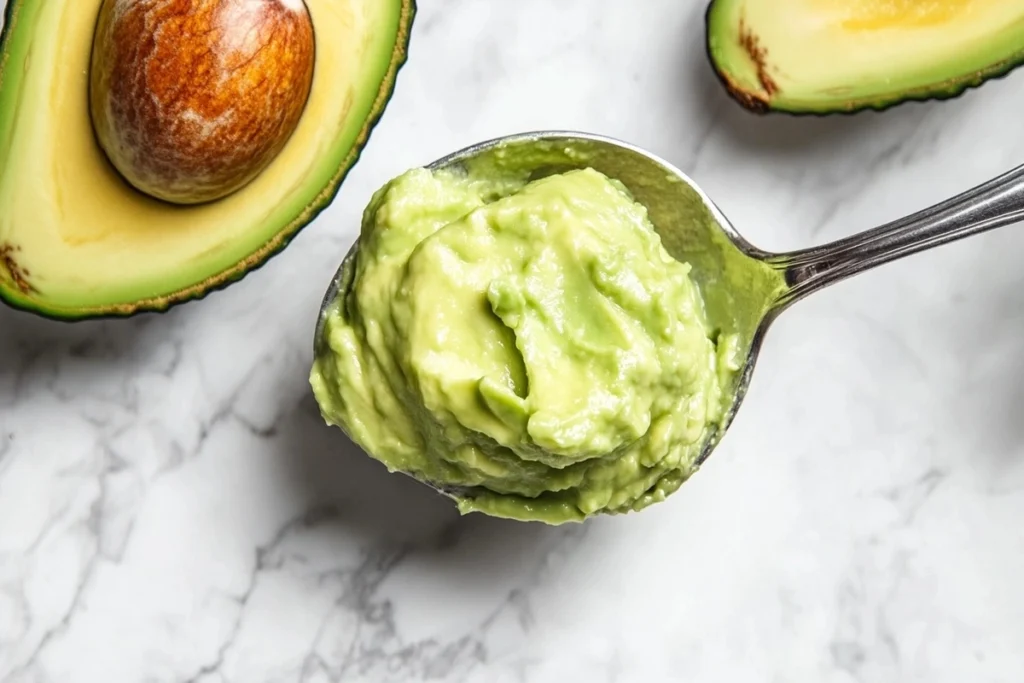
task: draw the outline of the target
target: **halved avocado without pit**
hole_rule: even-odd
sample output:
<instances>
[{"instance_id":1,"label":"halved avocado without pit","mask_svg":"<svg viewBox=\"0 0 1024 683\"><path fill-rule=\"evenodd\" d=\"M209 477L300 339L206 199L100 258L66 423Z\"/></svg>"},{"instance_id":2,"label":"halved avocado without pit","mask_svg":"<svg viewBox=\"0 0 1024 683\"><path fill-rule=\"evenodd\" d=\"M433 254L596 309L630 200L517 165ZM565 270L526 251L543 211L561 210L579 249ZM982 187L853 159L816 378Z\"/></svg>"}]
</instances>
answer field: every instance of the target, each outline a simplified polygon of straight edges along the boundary
<instances>
[{"instance_id":1,"label":"halved avocado without pit","mask_svg":"<svg viewBox=\"0 0 1024 683\"><path fill-rule=\"evenodd\" d=\"M820 114L884 108L909 100L944 99L957 96L966 89L1005 74L1024 62L1024 0L712 0L706 15L706 35L709 58L729 93L743 106L757 112L775 111Z\"/></svg>"},{"instance_id":2,"label":"halved avocado without pit","mask_svg":"<svg viewBox=\"0 0 1024 683\"><path fill-rule=\"evenodd\" d=\"M223 198L194 204L172 204L134 189L112 166L97 140L89 112L90 58L102 0L9 0L0 46L0 301L49 317L61 319L119 316L156 310L199 297L235 281L279 251L333 199L345 175L357 159L391 95L398 71L405 60L415 9L414 0L304 0L317 38L312 78L302 115L280 152L250 182Z\"/></svg>"}]
</instances>

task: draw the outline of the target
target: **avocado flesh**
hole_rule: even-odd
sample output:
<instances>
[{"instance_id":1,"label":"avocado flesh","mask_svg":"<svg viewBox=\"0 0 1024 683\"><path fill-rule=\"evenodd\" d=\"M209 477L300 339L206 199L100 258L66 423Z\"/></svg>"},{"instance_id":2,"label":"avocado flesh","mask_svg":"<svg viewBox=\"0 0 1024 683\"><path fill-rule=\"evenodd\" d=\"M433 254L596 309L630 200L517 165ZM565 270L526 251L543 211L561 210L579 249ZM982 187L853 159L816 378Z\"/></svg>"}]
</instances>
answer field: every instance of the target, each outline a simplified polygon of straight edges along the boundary
<instances>
[{"instance_id":1,"label":"avocado flesh","mask_svg":"<svg viewBox=\"0 0 1024 683\"><path fill-rule=\"evenodd\" d=\"M236 192L216 202L188 207L160 202L133 190L114 170L95 141L88 108L88 69L94 27L102 0L15 0L8 8L0 52L0 297L13 305L52 317L77 318L160 310L234 281L284 247L289 239L331 201L346 171L354 162L387 101L405 54L414 11L414 0L306 0L317 38L313 84L302 118L283 150L257 178Z\"/></svg>"},{"instance_id":2,"label":"avocado flesh","mask_svg":"<svg viewBox=\"0 0 1024 683\"><path fill-rule=\"evenodd\" d=\"M954 97L967 88L1004 74L1024 61L1024 2L1017 0L713 0L707 14L707 41L710 60L732 95L745 106L756 111L776 110L798 113L846 112L867 108L881 109L906 100Z\"/></svg>"}]
</instances>

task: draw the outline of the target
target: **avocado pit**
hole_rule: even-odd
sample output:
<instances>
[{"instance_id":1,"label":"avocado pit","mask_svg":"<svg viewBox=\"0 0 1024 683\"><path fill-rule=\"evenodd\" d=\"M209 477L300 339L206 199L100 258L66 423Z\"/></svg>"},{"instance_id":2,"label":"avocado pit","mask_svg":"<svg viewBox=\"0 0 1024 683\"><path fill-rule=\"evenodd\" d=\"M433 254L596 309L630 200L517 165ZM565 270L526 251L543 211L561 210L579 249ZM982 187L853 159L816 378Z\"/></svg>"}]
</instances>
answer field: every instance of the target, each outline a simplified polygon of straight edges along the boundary
<instances>
[{"instance_id":1,"label":"avocado pit","mask_svg":"<svg viewBox=\"0 0 1024 683\"><path fill-rule=\"evenodd\" d=\"M140 191L169 203L190 204L212 201L228 195L250 182L277 156L299 123L312 85L315 45L311 16L302 0L104 0L99 12L91 56L89 102L95 136L108 159L126 181Z\"/></svg>"}]
</instances>

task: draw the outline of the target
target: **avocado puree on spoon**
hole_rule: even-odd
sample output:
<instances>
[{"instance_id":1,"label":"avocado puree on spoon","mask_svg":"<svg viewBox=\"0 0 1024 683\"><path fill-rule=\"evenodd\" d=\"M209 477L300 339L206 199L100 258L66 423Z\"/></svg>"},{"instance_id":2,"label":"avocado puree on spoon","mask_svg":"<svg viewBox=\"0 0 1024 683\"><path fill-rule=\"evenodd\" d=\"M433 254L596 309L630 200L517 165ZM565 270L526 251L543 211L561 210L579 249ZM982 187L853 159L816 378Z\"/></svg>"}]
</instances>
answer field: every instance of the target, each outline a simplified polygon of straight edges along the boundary
<instances>
[{"instance_id":1,"label":"avocado puree on spoon","mask_svg":"<svg viewBox=\"0 0 1024 683\"><path fill-rule=\"evenodd\" d=\"M724 415L723 388L738 369L735 338L709 331L699 291L689 276L690 266L668 256L646 213L621 183L587 167L538 179L419 168L403 173L376 192L365 212L358 246L348 261L341 288L325 319L323 342L311 372L311 384L324 417L392 471L405 472L450 492L461 511L552 523L581 520L593 514L634 511L664 499L694 473L703 442Z\"/></svg>"}]
</instances>

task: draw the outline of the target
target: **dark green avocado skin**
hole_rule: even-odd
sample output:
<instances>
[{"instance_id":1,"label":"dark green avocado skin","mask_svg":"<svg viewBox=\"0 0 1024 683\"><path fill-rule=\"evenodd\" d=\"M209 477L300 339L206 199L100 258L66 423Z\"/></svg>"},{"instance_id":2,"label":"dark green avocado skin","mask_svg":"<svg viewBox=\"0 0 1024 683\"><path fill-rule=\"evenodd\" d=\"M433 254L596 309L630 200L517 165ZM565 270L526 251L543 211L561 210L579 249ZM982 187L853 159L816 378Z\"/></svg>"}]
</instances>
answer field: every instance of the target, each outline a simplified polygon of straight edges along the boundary
<instances>
[{"instance_id":1,"label":"dark green avocado skin","mask_svg":"<svg viewBox=\"0 0 1024 683\"><path fill-rule=\"evenodd\" d=\"M143 313L163 313L180 304L205 299L209 294L220 291L241 280L247 275L260 269L289 245L293 239L333 202L348 175L358 162L394 93L399 74L408 60L412 31L418 9L416 0L402 0L408 8L408 19L406 23L403 42L395 47L400 56L394 63L396 69L382 91L381 105L374 110L364 123L365 137L363 144L357 145L350 164L340 172L319 203L309 207L306 219L287 232L278 234L278 243L274 248L265 251L262 260L243 269L226 273L217 283L206 288L199 293L179 297L172 293L158 300L143 303L131 309L112 309L100 312L80 312L48 308L44 305L26 305L11 299L0 288L0 301L9 307L52 320L64 322L74 322L86 320L105 320L130 318ZM4 15L4 24L0 34L0 54L4 54L15 10L22 0L8 0Z\"/></svg>"},{"instance_id":2,"label":"dark green avocado skin","mask_svg":"<svg viewBox=\"0 0 1024 683\"><path fill-rule=\"evenodd\" d=\"M711 30L712 15L719 0L710 0L705 13L705 46L706 56L715 75L731 99L750 113L761 115L780 114L798 117L820 117L855 114L866 111L882 112L907 102L943 101L958 98L969 90L977 88L989 81L1003 78L1024 64L1024 52L1017 58L995 63L983 70L934 86L892 94L871 100L851 100L839 102L823 102L821 107L795 109L772 103L734 86L728 74L715 59L714 52L715 39Z\"/></svg>"}]
</instances>

